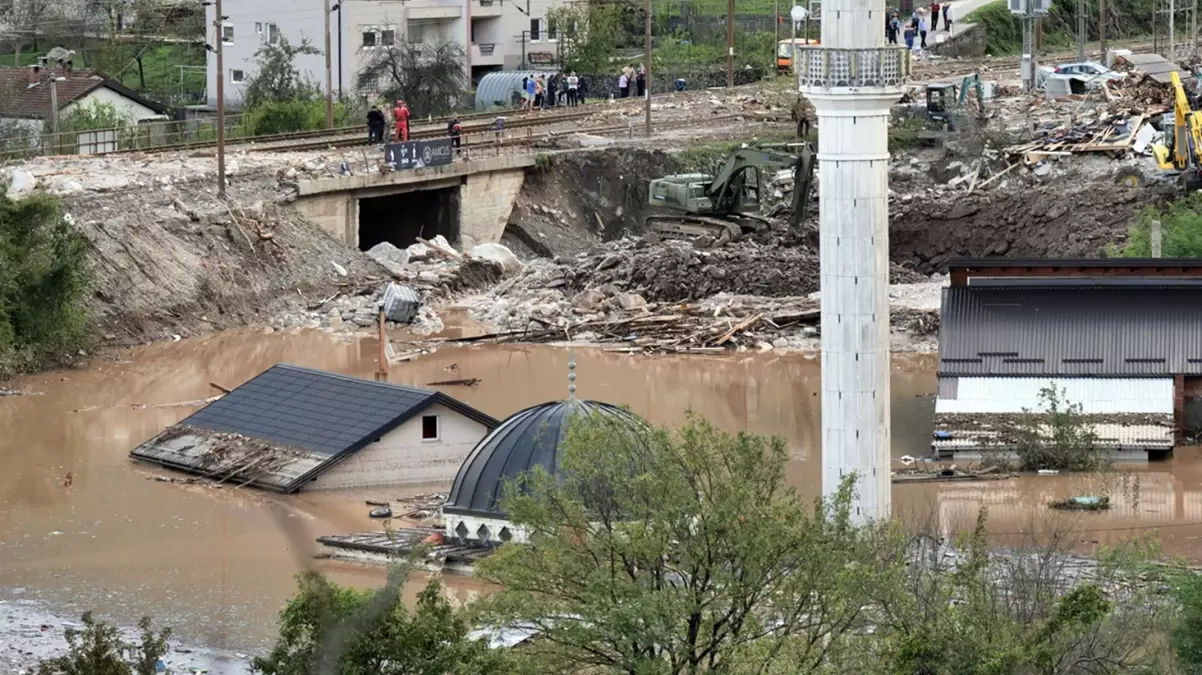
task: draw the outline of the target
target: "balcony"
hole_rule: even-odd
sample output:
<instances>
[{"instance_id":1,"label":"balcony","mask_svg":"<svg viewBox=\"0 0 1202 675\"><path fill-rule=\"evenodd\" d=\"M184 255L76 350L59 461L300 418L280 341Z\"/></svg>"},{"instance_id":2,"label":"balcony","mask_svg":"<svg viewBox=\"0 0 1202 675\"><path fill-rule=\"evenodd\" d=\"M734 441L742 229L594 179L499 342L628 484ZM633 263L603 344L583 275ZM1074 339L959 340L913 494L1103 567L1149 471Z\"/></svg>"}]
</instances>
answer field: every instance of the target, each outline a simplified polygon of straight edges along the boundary
<instances>
[{"instance_id":1,"label":"balcony","mask_svg":"<svg viewBox=\"0 0 1202 675\"><path fill-rule=\"evenodd\" d=\"M502 0L472 0L471 7L471 14L473 18L479 18L502 17Z\"/></svg>"},{"instance_id":2,"label":"balcony","mask_svg":"<svg viewBox=\"0 0 1202 675\"><path fill-rule=\"evenodd\" d=\"M499 45L491 43L473 43L471 49L471 62L473 66L486 66L503 65L504 54Z\"/></svg>"},{"instance_id":3,"label":"balcony","mask_svg":"<svg viewBox=\"0 0 1202 675\"><path fill-rule=\"evenodd\" d=\"M910 53L903 47L888 47L853 49L843 49L821 46L799 46L795 47L797 58L799 85L804 90L819 90L837 88L849 88L900 89L909 75L910 69Z\"/></svg>"}]
</instances>

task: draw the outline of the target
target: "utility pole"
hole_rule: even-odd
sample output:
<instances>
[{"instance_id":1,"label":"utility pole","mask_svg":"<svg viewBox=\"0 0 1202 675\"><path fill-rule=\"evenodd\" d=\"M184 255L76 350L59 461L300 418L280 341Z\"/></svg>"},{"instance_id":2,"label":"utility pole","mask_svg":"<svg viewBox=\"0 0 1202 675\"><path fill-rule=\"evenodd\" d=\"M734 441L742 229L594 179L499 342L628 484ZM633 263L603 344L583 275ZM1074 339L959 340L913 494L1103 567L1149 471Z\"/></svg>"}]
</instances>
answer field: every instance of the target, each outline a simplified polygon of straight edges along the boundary
<instances>
[{"instance_id":1,"label":"utility pole","mask_svg":"<svg viewBox=\"0 0 1202 675\"><path fill-rule=\"evenodd\" d=\"M1198 49L1198 35L1197 16L1198 0L1193 0L1190 13L1191 21L1192 49L1195 54Z\"/></svg>"},{"instance_id":2,"label":"utility pole","mask_svg":"<svg viewBox=\"0 0 1202 675\"><path fill-rule=\"evenodd\" d=\"M1176 60L1175 51L1175 0L1169 0L1169 16L1168 27L1169 31L1168 42L1168 58L1171 62Z\"/></svg>"},{"instance_id":3,"label":"utility pole","mask_svg":"<svg viewBox=\"0 0 1202 675\"><path fill-rule=\"evenodd\" d=\"M223 63L223 27L222 0L215 0L215 19L214 23L216 39L216 44L217 96L217 152L218 174L218 199L224 199L226 195L225 136L225 114L224 81L225 73Z\"/></svg>"},{"instance_id":4,"label":"utility pole","mask_svg":"<svg viewBox=\"0 0 1202 675\"><path fill-rule=\"evenodd\" d=\"M1108 16L1106 0L1099 0L1099 12L1100 16L1099 27L1100 46L1101 56L1100 61L1105 65L1110 65L1106 63L1107 49L1106 32Z\"/></svg>"},{"instance_id":5,"label":"utility pole","mask_svg":"<svg viewBox=\"0 0 1202 675\"><path fill-rule=\"evenodd\" d=\"M727 43L728 48L727 61L727 87L734 87L734 0L728 0L727 25Z\"/></svg>"},{"instance_id":6,"label":"utility pole","mask_svg":"<svg viewBox=\"0 0 1202 675\"><path fill-rule=\"evenodd\" d=\"M644 102L645 122L645 134L649 138L652 134L651 111L651 103L650 99L653 79L652 52L652 20L653 4L652 0L646 0L645 37L645 53L644 57L645 79L645 98Z\"/></svg>"},{"instance_id":7,"label":"utility pole","mask_svg":"<svg viewBox=\"0 0 1202 675\"><path fill-rule=\"evenodd\" d=\"M779 0L775 0L774 5L774 21L775 35L773 49L775 53L779 49L780 39L780 30L779 30L781 19L779 3ZM773 67L774 77L779 74L779 69L775 66L778 60L776 56L773 57ZM790 46L790 50L793 50L793 46L791 42Z\"/></svg>"},{"instance_id":8,"label":"utility pole","mask_svg":"<svg viewBox=\"0 0 1202 675\"><path fill-rule=\"evenodd\" d=\"M1078 0L1077 5L1077 57L1078 61L1085 61L1086 28L1086 24L1085 11L1086 11L1085 0Z\"/></svg>"},{"instance_id":9,"label":"utility pole","mask_svg":"<svg viewBox=\"0 0 1202 675\"><path fill-rule=\"evenodd\" d=\"M333 107L332 57L331 50L331 35L330 4L329 0L324 0L325 36L325 59L326 81L326 117L327 129L332 129L334 124Z\"/></svg>"}]
</instances>

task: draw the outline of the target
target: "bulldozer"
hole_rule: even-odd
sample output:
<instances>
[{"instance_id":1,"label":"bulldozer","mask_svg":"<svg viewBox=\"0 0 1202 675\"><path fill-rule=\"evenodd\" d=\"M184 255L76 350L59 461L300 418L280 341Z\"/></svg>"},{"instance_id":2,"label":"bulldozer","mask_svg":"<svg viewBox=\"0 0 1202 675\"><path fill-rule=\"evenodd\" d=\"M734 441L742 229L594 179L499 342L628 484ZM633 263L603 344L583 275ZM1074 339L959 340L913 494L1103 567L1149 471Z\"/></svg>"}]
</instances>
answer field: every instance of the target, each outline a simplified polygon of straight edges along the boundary
<instances>
[{"instance_id":1,"label":"bulldozer","mask_svg":"<svg viewBox=\"0 0 1202 675\"><path fill-rule=\"evenodd\" d=\"M1180 189L1187 192L1202 189L1202 118L1202 112L1192 110L1189 97L1177 72L1171 72L1170 77L1174 92L1173 113L1165 113L1163 120L1164 142L1152 144L1151 151L1162 176L1175 179ZM1143 187L1147 182L1143 174L1138 169L1131 168L1120 171L1116 178L1117 183L1131 187Z\"/></svg>"},{"instance_id":2,"label":"bulldozer","mask_svg":"<svg viewBox=\"0 0 1202 675\"><path fill-rule=\"evenodd\" d=\"M668 237L712 236L718 244L740 239L745 232L765 229L773 221L755 213L761 205L765 171L793 169L794 185L790 227L796 231L803 220L813 182L816 154L810 142L802 142L798 155L765 148L739 148L726 157L712 174L699 173L671 175L651 181L649 188L649 202L651 206L665 207L677 213L647 216L645 223L649 229Z\"/></svg>"}]
</instances>

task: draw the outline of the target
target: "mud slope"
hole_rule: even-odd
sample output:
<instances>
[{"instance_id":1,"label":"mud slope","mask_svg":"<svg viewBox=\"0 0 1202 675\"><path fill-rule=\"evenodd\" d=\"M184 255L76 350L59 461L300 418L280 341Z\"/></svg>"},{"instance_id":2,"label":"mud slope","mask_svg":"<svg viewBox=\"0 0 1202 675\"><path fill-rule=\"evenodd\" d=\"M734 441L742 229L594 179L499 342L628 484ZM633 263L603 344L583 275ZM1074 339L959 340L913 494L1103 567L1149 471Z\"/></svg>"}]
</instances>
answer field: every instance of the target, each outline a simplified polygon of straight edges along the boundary
<instances>
[{"instance_id":1,"label":"mud slope","mask_svg":"<svg viewBox=\"0 0 1202 675\"><path fill-rule=\"evenodd\" d=\"M350 250L295 213L290 206L273 203L280 194L272 179L243 179L229 189L232 210L214 198L214 187L208 181L177 185L172 189L138 189L76 197L68 201L65 208L91 242L90 260L94 277L93 315L99 332L111 344L135 343L178 335L185 336L270 320L274 312L309 304L328 296L340 285L371 274L383 276L383 270L363 255ZM349 273L344 277L332 263L336 263Z\"/></svg>"},{"instance_id":2,"label":"mud slope","mask_svg":"<svg viewBox=\"0 0 1202 675\"><path fill-rule=\"evenodd\" d=\"M926 201L919 194L906 201L895 197L890 204L890 257L893 262L910 264L923 273L943 271L948 260L957 257L977 257L991 255L1011 257L1098 257L1110 243L1122 243L1136 212L1159 199L1152 191L1121 190L1110 184L1073 184L1068 181L1055 185L1025 187L989 194L945 195Z\"/></svg>"},{"instance_id":3,"label":"mud slope","mask_svg":"<svg viewBox=\"0 0 1202 675\"><path fill-rule=\"evenodd\" d=\"M653 179L676 172L679 166L673 155L660 151L627 148L609 149L576 151L548 155L548 163L528 172L521 192L510 216L506 239L516 239L539 255L570 255L598 241L615 239L627 234L642 234L642 219L650 212L646 201L648 184Z\"/></svg>"}]
</instances>

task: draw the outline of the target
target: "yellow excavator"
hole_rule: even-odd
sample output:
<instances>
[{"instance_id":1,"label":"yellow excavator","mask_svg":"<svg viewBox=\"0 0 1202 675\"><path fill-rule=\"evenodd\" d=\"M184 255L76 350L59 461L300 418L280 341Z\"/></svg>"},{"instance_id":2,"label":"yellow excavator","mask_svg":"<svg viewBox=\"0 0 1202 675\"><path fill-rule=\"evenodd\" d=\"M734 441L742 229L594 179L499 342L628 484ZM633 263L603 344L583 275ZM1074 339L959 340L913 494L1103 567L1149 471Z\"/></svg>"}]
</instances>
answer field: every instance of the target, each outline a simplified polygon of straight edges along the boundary
<instances>
[{"instance_id":1,"label":"yellow excavator","mask_svg":"<svg viewBox=\"0 0 1202 675\"><path fill-rule=\"evenodd\" d=\"M1173 114L1164 114L1164 142L1151 145L1151 149L1158 167L1163 175L1176 178L1181 188L1189 192L1202 188L1202 112L1192 110L1188 96L1177 72L1170 72L1174 94ZM1127 170L1118 175L1118 182L1134 187L1145 184L1142 175L1136 170Z\"/></svg>"}]
</instances>

